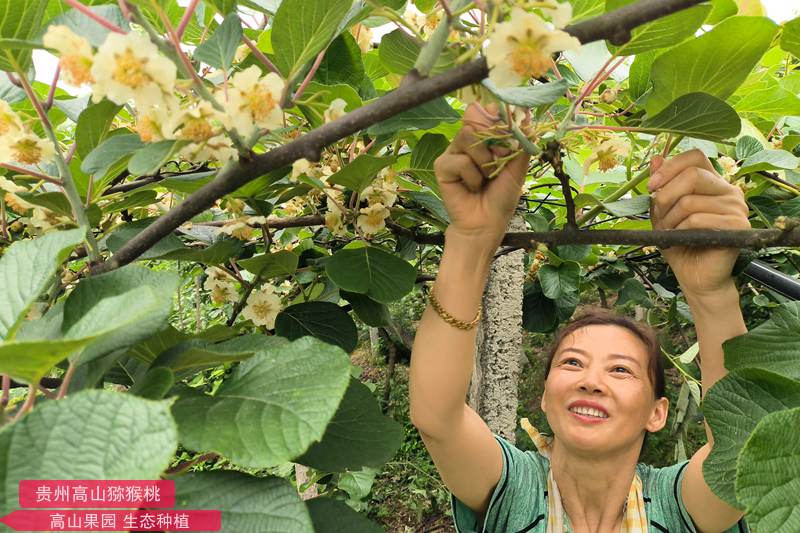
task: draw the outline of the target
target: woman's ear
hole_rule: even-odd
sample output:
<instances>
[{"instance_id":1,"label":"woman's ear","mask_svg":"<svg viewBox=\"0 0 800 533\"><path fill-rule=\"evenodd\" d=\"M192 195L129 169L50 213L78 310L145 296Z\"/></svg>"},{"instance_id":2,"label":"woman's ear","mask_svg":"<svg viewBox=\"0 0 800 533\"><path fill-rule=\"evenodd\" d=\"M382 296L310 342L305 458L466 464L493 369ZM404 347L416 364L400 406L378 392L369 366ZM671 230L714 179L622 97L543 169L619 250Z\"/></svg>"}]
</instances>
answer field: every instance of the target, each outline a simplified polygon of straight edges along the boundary
<instances>
[{"instance_id":1,"label":"woman's ear","mask_svg":"<svg viewBox=\"0 0 800 533\"><path fill-rule=\"evenodd\" d=\"M540 407L542 412L546 413L546 402L545 398L546 394L546 384L545 387L545 391L543 391L540 402Z\"/></svg>"},{"instance_id":2,"label":"woman's ear","mask_svg":"<svg viewBox=\"0 0 800 533\"><path fill-rule=\"evenodd\" d=\"M665 426L668 417L669 399L665 397L655 400L651 415L646 426L647 431L652 432L656 432L660 430Z\"/></svg>"}]
</instances>

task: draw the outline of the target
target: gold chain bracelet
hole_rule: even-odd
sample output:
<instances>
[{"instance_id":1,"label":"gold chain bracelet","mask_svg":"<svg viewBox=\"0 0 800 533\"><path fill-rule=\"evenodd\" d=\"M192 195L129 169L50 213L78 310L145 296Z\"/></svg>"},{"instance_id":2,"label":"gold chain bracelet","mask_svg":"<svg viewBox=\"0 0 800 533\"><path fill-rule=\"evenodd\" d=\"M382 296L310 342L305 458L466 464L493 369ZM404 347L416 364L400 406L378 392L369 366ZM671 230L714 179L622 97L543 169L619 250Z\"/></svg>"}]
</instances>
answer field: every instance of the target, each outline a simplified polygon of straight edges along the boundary
<instances>
[{"instance_id":1,"label":"gold chain bracelet","mask_svg":"<svg viewBox=\"0 0 800 533\"><path fill-rule=\"evenodd\" d=\"M467 322L456 319L444 310L436 299L434 294L433 287L432 287L430 292L429 299L433 307L442 319L454 326L460 329L468 330L474 328L480 320L481 314L481 309L479 308L477 315L472 321Z\"/></svg>"}]
</instances>

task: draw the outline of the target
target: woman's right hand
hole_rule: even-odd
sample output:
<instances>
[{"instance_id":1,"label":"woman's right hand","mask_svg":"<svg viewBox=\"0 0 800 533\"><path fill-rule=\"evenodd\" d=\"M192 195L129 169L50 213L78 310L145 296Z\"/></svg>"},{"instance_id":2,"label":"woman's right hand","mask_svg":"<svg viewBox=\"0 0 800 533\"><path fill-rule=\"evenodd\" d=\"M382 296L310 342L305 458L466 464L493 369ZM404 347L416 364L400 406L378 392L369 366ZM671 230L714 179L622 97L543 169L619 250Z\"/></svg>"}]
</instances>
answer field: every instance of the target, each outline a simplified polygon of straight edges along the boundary
<instances>
[{"instance_id":1,"label":"woman's right hand","mask_svg":"<svg viewBox=\"0 0 800 533\"><path fill-rule=\"evenodd\" d=\"M484 131L497 124L488 117L497 115L497 107L491 104L483 111L473 102L464 113L462 128L447 149L434 163L434 169L445 206L451 221L447 234L455 234L479 241L495 247L499 246L522 193L530 157L527 153L523 152L507 162L504 168L493 178L488 178L497 168L491 162L510 153L508 149L495 146L491 149L476 136L476 132Z\"/></svg>"}]
</instances>

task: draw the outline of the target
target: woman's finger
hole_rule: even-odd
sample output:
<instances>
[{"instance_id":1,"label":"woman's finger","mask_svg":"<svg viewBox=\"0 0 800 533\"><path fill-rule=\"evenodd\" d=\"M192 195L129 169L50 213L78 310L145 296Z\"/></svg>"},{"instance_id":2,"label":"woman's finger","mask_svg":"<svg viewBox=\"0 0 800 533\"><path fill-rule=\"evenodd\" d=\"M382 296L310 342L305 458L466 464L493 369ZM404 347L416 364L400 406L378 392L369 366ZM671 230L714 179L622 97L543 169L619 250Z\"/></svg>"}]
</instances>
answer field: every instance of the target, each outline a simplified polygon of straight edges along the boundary
<instances>
[{"instance_id":1,"label":"woman's finger","mask_svg":"<svg viewBox=\"0 0 800 533\"><path fill-rule=\"evenodd\" d=\"M658 229L673 229L680 225L683 221L691 215L697 213L706 213L710 214L740 216L740 210L734 198L729 196L707 195L690 194L682 197L674 204L670 210L659 217L658 225Z\"/></svg>"},{"instance_id":2,"label":"woman's finger","mask_svg":"<svg viewBox=\"0 0 800 533\"><path fill-rule=\"evenodd\" d=\"M454 152L459 152L467 154L472 158L484 177L488 177L492 172L494 157L486 144L475 134L476 128L466 123L460 130L453 142L453 146Z\"/></svg>"},{"instance_id":3,"label":"woman's finger","mask_svg":"<svg viewBox=\"0 0 800 533\"><path fill-rule=\"evenodd\" d=\"M752 229L749 220L737 215L723 215L708 213L694 213L683 220L675 229Z\"/></svg>"},{"instance_id":4,"label":"woman's finger","mask_svg":"<svg viewBox=\"0 0 800 533\"><path fill-rule=\"evenodd\" d=\"M648 180L648 190L652 191L664 186L669 182L674 179L684 170L691 167L699 167L713 172L714 169L709 160L702 151L696 149L681 154L664 162L658 169Z\"/></svg>"},{"instance_id":5,"label":"woman's finger","mask_svg":"<svg viewBox=\"0 0 800 533\"><path fill-rule=\"evenodd\" d=\"M480 191L484 180L483 176L469 155L461 153L449 153L441 156L434 161L434 170L438 180L441 184L463 182L467 189L471 192L476 193Z\"/></svg>"},{"instance_id":6,"label":"woman's finger","mask_svg":"<svg viewBox=\"0 0 800 533\"><path fill-rule=\"evenodd\" d=\"M698 167L688 167L683 170L666 184L652 195L654 203L659 214L668 213L679 199L688 195L696 194L721 196L731 194L733 187L714 172Z\"/></svg>"}]
</instances>

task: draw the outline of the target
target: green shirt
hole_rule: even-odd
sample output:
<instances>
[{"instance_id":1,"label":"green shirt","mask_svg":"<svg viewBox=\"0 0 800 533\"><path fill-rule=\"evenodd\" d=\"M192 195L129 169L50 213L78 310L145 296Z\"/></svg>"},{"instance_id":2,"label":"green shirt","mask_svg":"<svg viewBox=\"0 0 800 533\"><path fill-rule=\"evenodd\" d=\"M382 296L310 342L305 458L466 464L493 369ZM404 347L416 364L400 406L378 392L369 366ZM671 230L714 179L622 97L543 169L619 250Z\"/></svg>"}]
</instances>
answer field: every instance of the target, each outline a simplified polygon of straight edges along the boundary
<instances>
[{"instance_id":1,"label":"green shirt","mask_svg":"<svg viewBox=\"0 0 800 533\"><path fill-rule=\"evenodd\" d=\"M457 533L534 533L546 531L547 513L547 475L550 461L535 451L522 451L499 435L493 435L500 444L503 458L503 465L500 479L492 494L482 527L478 525L475 513L451 493L451 505ZM698 533L683 504L681 494L681 481L688 460L668 467L656 468L640 463L636 467L643 484L645 511L650 524L650 533ZM745 533L749 531L743 519L724 533Z\"/></svg>"}]
</instances>

